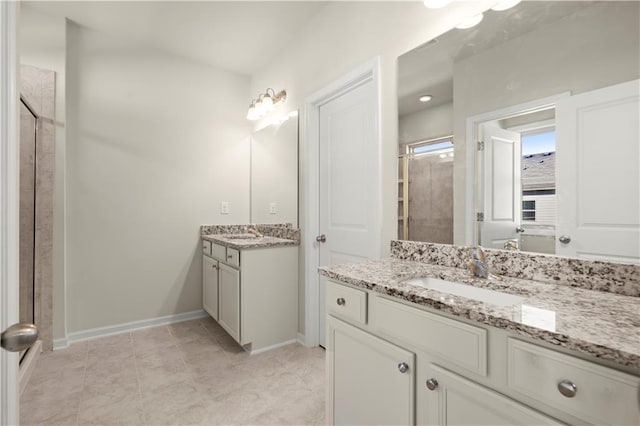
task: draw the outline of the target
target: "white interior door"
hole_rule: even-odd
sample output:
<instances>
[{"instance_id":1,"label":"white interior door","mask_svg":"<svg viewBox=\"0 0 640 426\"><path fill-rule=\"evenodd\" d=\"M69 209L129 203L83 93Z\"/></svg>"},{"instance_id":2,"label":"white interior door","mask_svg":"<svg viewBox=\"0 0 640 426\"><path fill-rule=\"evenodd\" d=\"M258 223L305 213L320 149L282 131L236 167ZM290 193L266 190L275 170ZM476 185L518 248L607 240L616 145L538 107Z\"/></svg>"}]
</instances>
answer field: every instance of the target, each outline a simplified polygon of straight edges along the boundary
<instances>
[{"instance_id":1,"label":"white interior door","mask_svg":"<svg viewBox=\"0 0 640 426\"><path fill-rule=\"evenodd\" d=\"M320 243L319 262L321 266L360 261L379 256L380 190L379 165L379 150L377 133L377 107L374 82L371 78L365 83L340 94L320 106L319 117L319 230L326 238L326 242ZM319 344L325 346L325 287L324 278L320 276L319 311Z\"/></svg>"},{"instance_id":2,"label":"white interior door","mask_svg":"<svg viewBox=\"0 0 640 426\"><path fill-rule=\"evenodd\" d=\"M557 143L557 206L559 219L557 229L556 253L565 256L636 263L640 262L640 147L639 117L640 81L636 80L558 100L556 133Z\"/></svg>"},{"instance_id":3,"label":"white interior door","mask_svg":"<svg viewBox=\"0 0 640 426\"><path fill-rule=\"evenodd\" d=\"M18 215L19 203L19 118L18 107L19 97L17 86L18 57L16 44L17 36L17 15L18 3L1 1L0 6L0 184L0 331L4 331L11 325L18 322L18 239L19 219ZM0 348L0 425L18 424L18 354Z\"/></svg>"},{"instance_id":4,"label":"white interior door","mask_svg":"<svg viewBox=\"0 0 640 426\"><path fill-rule=\"evenodd\" d=\"M519 238L516 230L521 224L522 195L521 182L521 134L496 127L483 126L484 140L484 149L482 157L483 169L483 207L484 219L481 223L481 245L492 248L503 248L505 241Z\"/></svg>"}]
</instances>

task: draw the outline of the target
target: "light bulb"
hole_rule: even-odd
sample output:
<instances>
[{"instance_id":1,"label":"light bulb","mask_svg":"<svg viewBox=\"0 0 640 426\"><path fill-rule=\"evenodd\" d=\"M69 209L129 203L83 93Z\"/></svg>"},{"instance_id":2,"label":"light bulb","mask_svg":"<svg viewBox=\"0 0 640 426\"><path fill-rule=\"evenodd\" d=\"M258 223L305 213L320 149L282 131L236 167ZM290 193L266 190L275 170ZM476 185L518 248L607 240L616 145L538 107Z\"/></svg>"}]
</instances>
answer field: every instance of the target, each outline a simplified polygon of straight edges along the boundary
<instances>
[{"instance_id":1,"label":"light bulb","mask_svg":"<svg viewBox=\"0 0 640 426\"><path fill-rule=\"evenodd\" d=\"M494 6L491 9L495 11L503 11L511 8L515 6L522 1L520 0L503 0L499 2Z\"/></svg>"},{"instance_id":2,"label":"light bulb","mask_svg":"<svg viewBox=\"0 0 640 426\"><path fill-rule=\"evenodd\" d=\"M251 120L252 121L257 119L258 118L256 113L255 102L252 102L252 103L249 108L246 116L247 120Z\"/></svg>"},{"instance_id":3,"label":"light bulb","mask_svg":"<svg viewBox=\"0 0 640 426\"><path fill-rule=\"evenodd\" d=\"M265 112L268 112L274 110L274 106L272 97L267 93L267 95L266 93L262 99L262 100L261 104Z\"/></svg>"},{"instance_id":4,"label":"light bulb","mask_svg":"<svg viewBox=\"0 0 640 426\"><path fill-rule=\"evenodd\" d=\"M427 102L431 100L432 98L432 96L430 95L423 95L419 97L419 101L422 102Z\"/></svg>"},{"instance_id":5,"label":"light bulb","mask_svg":"<svg viewBox=\"0 0 640 426\"><path fill-rule=\"evenodd\" d=\"M466 29L471 28L477 25L481 22L483 18L483 14L481 13L465 20L456 26L457 29Z\"/></svg>"},{"instance_id":6,"label":"light bulb","mask_svg":"<svg viewBox=\"0 0 640 426\"><path fill-rule=\"evenodd\" d=\"M453 0L424 0L424 6L431 9L437 9L442 8L448 5Z\"/></svg>"}]
</instances>

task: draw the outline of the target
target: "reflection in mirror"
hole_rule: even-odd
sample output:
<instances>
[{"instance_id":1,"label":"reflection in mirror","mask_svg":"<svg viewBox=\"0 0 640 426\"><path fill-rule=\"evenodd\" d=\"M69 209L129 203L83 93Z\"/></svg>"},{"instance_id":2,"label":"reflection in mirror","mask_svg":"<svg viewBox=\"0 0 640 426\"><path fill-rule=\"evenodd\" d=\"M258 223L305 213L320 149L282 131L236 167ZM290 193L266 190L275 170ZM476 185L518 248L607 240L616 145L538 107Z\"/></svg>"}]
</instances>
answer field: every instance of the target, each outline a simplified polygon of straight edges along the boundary
<instances>
[{"instance_id":1,"label":"reflection in mirror","mask_svg":"<svg viewBox=\"0 0 640 426\"><path fill-rule=\"evenodd\" d=\"M298 127L297 110L277 122L267 126L253 133L251 139L251 223L263 224L282 223L291 223L294 227L298 227Z\"/></svg>"},{"instance_id":2,"label":"reflection in mirror","mask_svg":"<svg viewBox=\"0 0 640 426\"><path fill-rule=\"evenodd\" d=\"M640 2L586 2L540 1L523 2L504 12L488 11L479 26L465 30L455 29L399 57L398 83L399 129L399 238L445 243L433 224L444 219L442 213L453 198L452 233L455 244L474 244L575 257L636 263L640 262L640 194L639 153ZM441 154L432 155L431 161L417 161L412 147L437 143L446 135L454 135L453 183L451 187L433 163Z\"/></svg>"}]
</instances>

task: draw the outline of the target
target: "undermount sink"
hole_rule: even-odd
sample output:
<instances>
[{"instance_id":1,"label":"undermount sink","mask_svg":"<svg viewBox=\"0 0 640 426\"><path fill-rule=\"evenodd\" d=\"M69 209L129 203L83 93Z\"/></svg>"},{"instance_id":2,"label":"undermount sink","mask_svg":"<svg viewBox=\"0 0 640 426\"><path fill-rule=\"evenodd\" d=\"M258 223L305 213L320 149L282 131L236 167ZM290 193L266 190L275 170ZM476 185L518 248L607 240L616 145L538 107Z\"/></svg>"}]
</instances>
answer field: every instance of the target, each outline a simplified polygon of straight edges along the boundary
<instances>
[{"instance_id":1,"label":"undermount sink","mask_svg":"<svg viewBox=\"0 0 640 426\"><path fill-rule=\"evenodd\" d=\"M407 280L404 283L420 287L427 289L449 294L487 303L504 306L523 304L524 298L522 297L487 289L475 287L467 284L461 284L430 277L421 277Z\"/></svg>"},{"instance_id":2,"label":"undermount sink","mask_svg":"<svg viewBox=\"0 0 640 426\"><path fill-rule=\"evenodd\" d=\"M252 234L231 234L229 235L225 235L224 238L229 239L253 239L258 238L256 235Z\"/></svg>"}]
</instances>

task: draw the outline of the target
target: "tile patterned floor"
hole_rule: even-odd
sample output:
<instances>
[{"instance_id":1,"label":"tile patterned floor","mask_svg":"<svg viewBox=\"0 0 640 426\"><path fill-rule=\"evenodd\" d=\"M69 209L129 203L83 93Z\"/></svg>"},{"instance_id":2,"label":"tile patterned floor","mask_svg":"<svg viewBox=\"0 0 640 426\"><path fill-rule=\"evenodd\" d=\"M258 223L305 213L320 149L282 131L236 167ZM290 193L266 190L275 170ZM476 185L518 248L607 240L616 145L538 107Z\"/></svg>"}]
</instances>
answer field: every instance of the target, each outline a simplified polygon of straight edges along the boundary
<instances>
[{"instance_id":1,"label":"tile patterned floor","mask_svg":"<svg viewBox=\"0 0 640 426\"><path fill-rule=\"evenodd\" d=\"M222 424L257 425L308 425L324 423L324 351L319 348L308 348L295 344L250 357L211 318L207 318L97 339L74 344L70 348L42 354L21 399L20 415L22 425L214 425Z\"/></svg>"}]
</instances>

